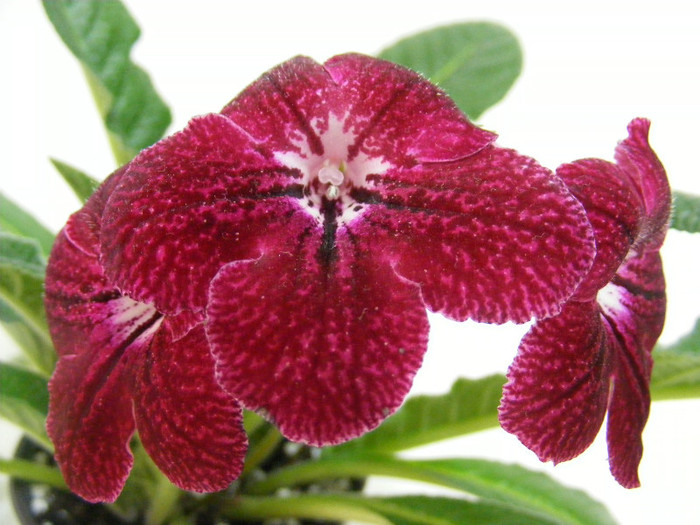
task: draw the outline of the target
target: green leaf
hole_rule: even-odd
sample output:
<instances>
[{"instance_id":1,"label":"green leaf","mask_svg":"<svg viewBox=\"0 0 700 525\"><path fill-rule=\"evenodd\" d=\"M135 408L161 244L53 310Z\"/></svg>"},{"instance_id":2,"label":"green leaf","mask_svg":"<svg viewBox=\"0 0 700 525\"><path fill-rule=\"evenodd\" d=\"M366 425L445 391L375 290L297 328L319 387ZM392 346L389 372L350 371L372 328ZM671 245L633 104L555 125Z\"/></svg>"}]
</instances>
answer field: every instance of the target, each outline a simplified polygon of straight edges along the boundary
<instances>
[{"instance_id":1,"label":"green leaf","mask_svg":"<svg viewBox=\"0 0 700 525\"><path fill-rule=\"evenodd\" d=\"M672 345L664 347L656 347L653 353L654 365L652 372L651 387L652 398L656 401L660 400L693 398L700 397L700 319L698 319L692 331Z\"/></svg>"},{"instance_id":2,"label":"green leaf","mask_svg":"<svg viewBox=\"0 0 700 525\"><path fill-rule=\"evenodd\" d=\"M271 518L289 518L352 521L385 525L462 525L466 524L515 525L552 525L556 523L531 514L526 510L488 502L474 502L455 498L422 496L378 497L369 498L355 495L336 494L332 495L322 494L317 495L307 494L301 496L287 497L268 497L260 498L243 495L233 500L221 501L220 508L224 516L233 520L263 520Z\"/></svg>"},{"instance_id":3,"label":"green leaf","mask_svg":"<svg viewBox=\"0 0 700 525\"><path fill-rule=\"evenodd\" d=\"M700 196L690 194L681 192L674 192L674 206L671 223L671 227L675 229L695 233L700 233Z\"/></svg>"},{"instance_id":4,"label":"green leaf","mask_svg":"<svg viewBox=\"0 0 700 525\"><path fill-rule=\"evenodd\" d=\"M552 525L558 523L532 515L525 510L506 506L481 502L472 502L453 498L421 496L405 496L386 498L368 498L360 500L365 507L377 513L395 525L461 525L468 524L479 525L483 524L494 525Z\"/></svg>"},{"instance_id":5,"label":"green leaf","mask_svg":"<svg viewBox=\"0 0 700 525\"><path fill-rule=\"evenodd\" d=\"M471 119L476 119L487 109L502 99L514 83L522 70L522 53L516 37L503 26L485 22L471 22L440 27L417 34L404 39L381 52L380 57L416 70L444 89Z\"/></svg>"},{"instance_id":6,"label":"green leaf","mask_svg":"<svg viewBox=\"0 0 700 525\"><path fill-rule=\"evenodd\" d=\"M100 182L74 167L55 159L50 159L51 162L63 178L68 184L82 203L85 203L100 184Z\"/></svg>"},{"instance_id":7,"label":"green leaf","mask_svg":"<svg viewBox=\"0 0 700 525\"><path fill-rule=\"evenodd\" d=\"M54 241L54 234L28 213L0 192L0 232L4 232L34 239L39 245L44 256L48 257Z\"/></svg>"},{"instance_id":8,"label":"green leaf","mask_svg":"<svg viewBox=\"0 0 700 525\"><path fill-rule=\"evenodd\" d=\"M390 452L398 451L498 426L497 411L505 378L499 374L477 380L465 379L458 379L447 394L436 396L418 396L407 400L404 406L375 430L357 439L336 447L329 447L323 450L324 455L331 455L359 450Z\"/></svg>"},{"instance_id":9,"label":"green leaf","mask_svg":"<svg viewBox=\"0 0 700 525\"><path fill-rule=\"evenodd\" d=\"M374 475L407 479L434 484L461 491L491 503L503 504L526 511L552 523L571 525L607 525L615 522L606 509L583 492L563 486L545 474L531 471L518 466L483 460L461 459L426 460L405 460L391 455L360 453L349 453L344 456L325 458L300 464L272 472L266 479L251 483L247 489L250 494L271 494L282 488L311 483L324 479L347 477L361 478Z\"/></svg>"},{"instance_id":10,"label":"green leaf","mask_svg":"<svg viewBox=\"0 0 700 525\"><path fill-rule=\"evenodd\" d=\"M46 13L63 41L82 65L108 132L114 153L119 164L126 163L141 150L160 139L171 121L170 111L158 95L147 73L130 60L131 48L140 35L140 30L122 3L117 0L87 1L79 0L42 0Z\"/></svg>"},{"instance_id":11,"label":"green leaf","mask_svg":"<svg viewBox=\"0 0 700 525\"><path fill-rule=\"evenodd\" d=\"M30 482L44 483L54 488L62 490L68 490L65 482L58 468L45 465L32 461L16 459L10 460L0 459L0 472L4 473L14 478Z\"/></svg>"},{"instance_id":12,"label":"green leaf","mask_svg":"<svg viewBox=\"0 0 700 525\"><path fill-rule=\"evenodd\" d=\"M0 236L0 307L0 321L23 350L28 358L40 372L48 376L53 369L55 362L55 355L48 331L43 302L43 289L45 260L38 243L32 239L22 237L2 232Z\"/></svg>"},{"instance_id":13,"label":"green leaf","mask_svg":"<svg viewBox=\"0 0 700 525\"><path fill-rule=\"evenodd\" d=\"M0 232L0 268L4 268L9 267L38 278L42 278L45 272L46 262L38 242L32 239L11 234Z\"/></svg>"},{"instance_id":14,"label":"green leaf","mask_svg":"<svg viewBox=\"0 0 700 525\"><path fill-rule=\"evenodd\" d=\"M30 371L4 363L0 363L0 378L2 385L0 392L0 416L1 416L22 429L49 450L53 450L45 430L45 424L48 411L48 388L46 379Z\"/></svg>"}]
</instances>

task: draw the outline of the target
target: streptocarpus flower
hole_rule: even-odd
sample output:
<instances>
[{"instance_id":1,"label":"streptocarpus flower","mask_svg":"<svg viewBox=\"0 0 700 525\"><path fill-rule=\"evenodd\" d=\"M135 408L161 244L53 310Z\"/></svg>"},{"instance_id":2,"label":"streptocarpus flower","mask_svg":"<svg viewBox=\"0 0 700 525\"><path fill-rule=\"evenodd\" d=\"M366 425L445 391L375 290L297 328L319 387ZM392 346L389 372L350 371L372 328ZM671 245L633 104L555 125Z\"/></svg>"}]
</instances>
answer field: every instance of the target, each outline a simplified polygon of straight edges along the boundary
<instances>
[{"instance_id":1,"label":"streptocarpus flower","mask_svg":"<svg viewBox=\"0 0 700 525\"><path fill-rule=\"evenodd\" d=\"M152 306L127 297L105 278L99 255L101 216L108 196L123 175L123 169L110 176L80 211L73 215L56 240L47 269L46 284L46 303L49 322L59 361L50 384L50 407L47 429L56 449L56 457L68 486L88 501L113 501L121 491L133 463L128 443L137 426L144 447L161 470L176 484L185 490L212 491L225 489L240 473L247 446L240 407L215 381L211 354L204 330L203 316L187 312L166 317Z\"/></svg>"},{"instance_id":2,"label":"streptocarpus flower","mask_svg":"<svg viewBox=\"0 0 700 525\"><path fill-rule=\"evenodd\" d=\"M649 387L652 364L651 351L662 330L665 316L665 284L659 252L667 230L671 207L670 190L664 169L648 143L649 122L638 118L628 126L629 135L616 149L616 164L594 159L581 160L561 167L556 171L585 207L595 232L597 254L590 273L559 315L538 321L521 342L518 355L511 366L500 409L502 427L514 434L543 461L561 462L577 456L589 446L599 431L607 410L607 437L609 461L612 474L621 485L628 488L639 486L638 469L642 454L642 431L648 418L650 402Z\"/></svg>"},{"instance_id":3,"label":"streptocarpus flower","mask_svg":"<svg viewBox=\"0 0 700 525\"><path fill-rule=\"evenodd\" d=\"M491 322L521 321L557 313L591 266L594 254L593 234L583 209L557 177L531 159L494 145L495 134L475 128L444 93L414 72L381 60L352 54L334 57L323 65L306 58L294 58L264 75L218 113L193 119L185 130L150 147L108 180L84 210L72 218L52 255L47 283L47 304L54 336L62 358L52 384L50 431L64 472L89 478L107 457L121 480L128 470L124 444L134 430L129 410L131 399L144 446L159 462L156 435L173 451L194 444L204 447L207 424L236 445L229 458L241 449L238 402L271 418L287 438L315 445L336 444L371 430L398 407L407 393L425 352L428 330L426 307L450 317ZM218 451L203 466L222 470L229 479L236 469L224 469ZM106 419L118 422L105 442L97 428ZM167 458L157 464L170 476L174 465ZM223 406L229 394L229 408L212 413L212 406ZM184 453L177 468L185 469L189 457ZM194 480L199 463L186 474Z\"/></svg>"}]
</instances>

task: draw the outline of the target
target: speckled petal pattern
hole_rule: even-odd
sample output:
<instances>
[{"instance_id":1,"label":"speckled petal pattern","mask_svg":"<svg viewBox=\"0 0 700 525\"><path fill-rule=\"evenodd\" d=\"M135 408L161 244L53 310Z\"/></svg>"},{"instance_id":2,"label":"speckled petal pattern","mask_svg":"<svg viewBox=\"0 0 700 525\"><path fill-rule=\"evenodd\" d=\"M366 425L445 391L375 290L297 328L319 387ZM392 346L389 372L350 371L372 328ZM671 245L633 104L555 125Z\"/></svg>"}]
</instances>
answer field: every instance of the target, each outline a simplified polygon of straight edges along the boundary
<instances>
[{"instance_id":1,"label":"speckled petal pattern","mask_svg":"<svg viewBox=\"0 0 700 525\"><path fill-rule=\"evenodd\" d=\"M357 225L349 228L368 237L371 229L373 242L394 247L397 273L420 285L424 299L429 309L459 320L471 319L494 323L510 321L525 322L535 316L541 317L556 314L592 263L594 243L591 229L583 208L554 175L531 159L506 149L490 147L470 157L457 162L435 164L370 178L374 188L362 195L362 199L375 204Z\"/></svg>"},{"instance_id":2,"label":"speckled petal pattern","mask_svg":"<svg viewBox=\"0 0 700 525\"><path fill-rule=\"evenodd\" d=\"M214 364L201 323L177 341L172 341L168 330L159 330L147 351L142 352L134 386L135 416L143 446L157 465L173 483L184 490L200 492L212 492L225 489L241 473L248 441L243 429L241 408L235 400L223 391L214 379Z\"/></svg>"},{"instance_id":3,"label":"speckled petal pattern","mask_svg":"<svg viewBox=\"0 0 700 525\"><path fill-rule=\"evenodd\" d=\"M317 241L311 236L292 253L264 253L259 259L234 263L224 267L212 283L207 330L217 364L219 382L246 407L260 412L271 419L289 439L319 446L335 444L357 436L375 427L401 404L410 387L427 345L427 317L417 287L400 279L387 264L377 264L371 253L354 253L351 239L342 235L338 239L338 258L330 263L319 260Z\"/></svg>"}]
</instances>

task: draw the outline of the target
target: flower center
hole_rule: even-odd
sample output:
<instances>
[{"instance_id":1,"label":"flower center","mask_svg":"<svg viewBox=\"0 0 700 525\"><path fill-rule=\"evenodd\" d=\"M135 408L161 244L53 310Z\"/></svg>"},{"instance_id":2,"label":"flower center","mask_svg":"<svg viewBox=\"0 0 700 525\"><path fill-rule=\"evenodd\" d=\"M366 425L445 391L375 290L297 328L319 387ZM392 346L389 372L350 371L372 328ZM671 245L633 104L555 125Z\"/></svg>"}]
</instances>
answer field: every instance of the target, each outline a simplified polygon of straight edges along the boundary
<instances>
[{"instance_id":1,"label":"flower center","mask_svg":"<svg viewBox=\"0 0 700 525\"><path fill-rule=\"evenodd\" d=\"M318 178L319 182L327 186L325 192L325 196L330 200L336 200L340 195L340 186L344 183L346 166L342 161L339 166L332 165L327 158L318 172Z\"/></svg>"}]
</instances>

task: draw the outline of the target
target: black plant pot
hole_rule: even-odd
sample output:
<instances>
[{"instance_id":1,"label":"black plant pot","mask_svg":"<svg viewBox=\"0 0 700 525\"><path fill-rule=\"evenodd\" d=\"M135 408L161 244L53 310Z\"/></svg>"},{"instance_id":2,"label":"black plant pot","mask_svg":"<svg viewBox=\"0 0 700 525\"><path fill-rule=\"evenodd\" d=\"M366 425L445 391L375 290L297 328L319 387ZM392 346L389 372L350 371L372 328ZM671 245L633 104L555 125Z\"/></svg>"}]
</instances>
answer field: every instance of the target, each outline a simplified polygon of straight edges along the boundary
<instances>
[{"instance_id":1,"label":"black plant pot","mask_svg":"<svg viewBox=\"0 0 700 525\"><path fill-rule=\"evenodd\" d=\"M72 493L50 487L44 484L12 479L10 485L11 498L18 519L22 525L143 525L143 516L136 516L130 520L115 514L106 505L89 503ZM268 522L244 522L227 520L219 516L216 508L204 508L197 516L195 525L341 525L336 521L286 520L275 519ZM262 471L269 471L309 459L313 452L309 447L282 442L276 451L262 466ZM298 492L316 492L320 491L345 492L361 492L366 481L362 479L346 479L328 481L300 487ZM25 436L20 440L14 457L48 465L55 465L52 454Z\"/></svg>"}]
</instances>

